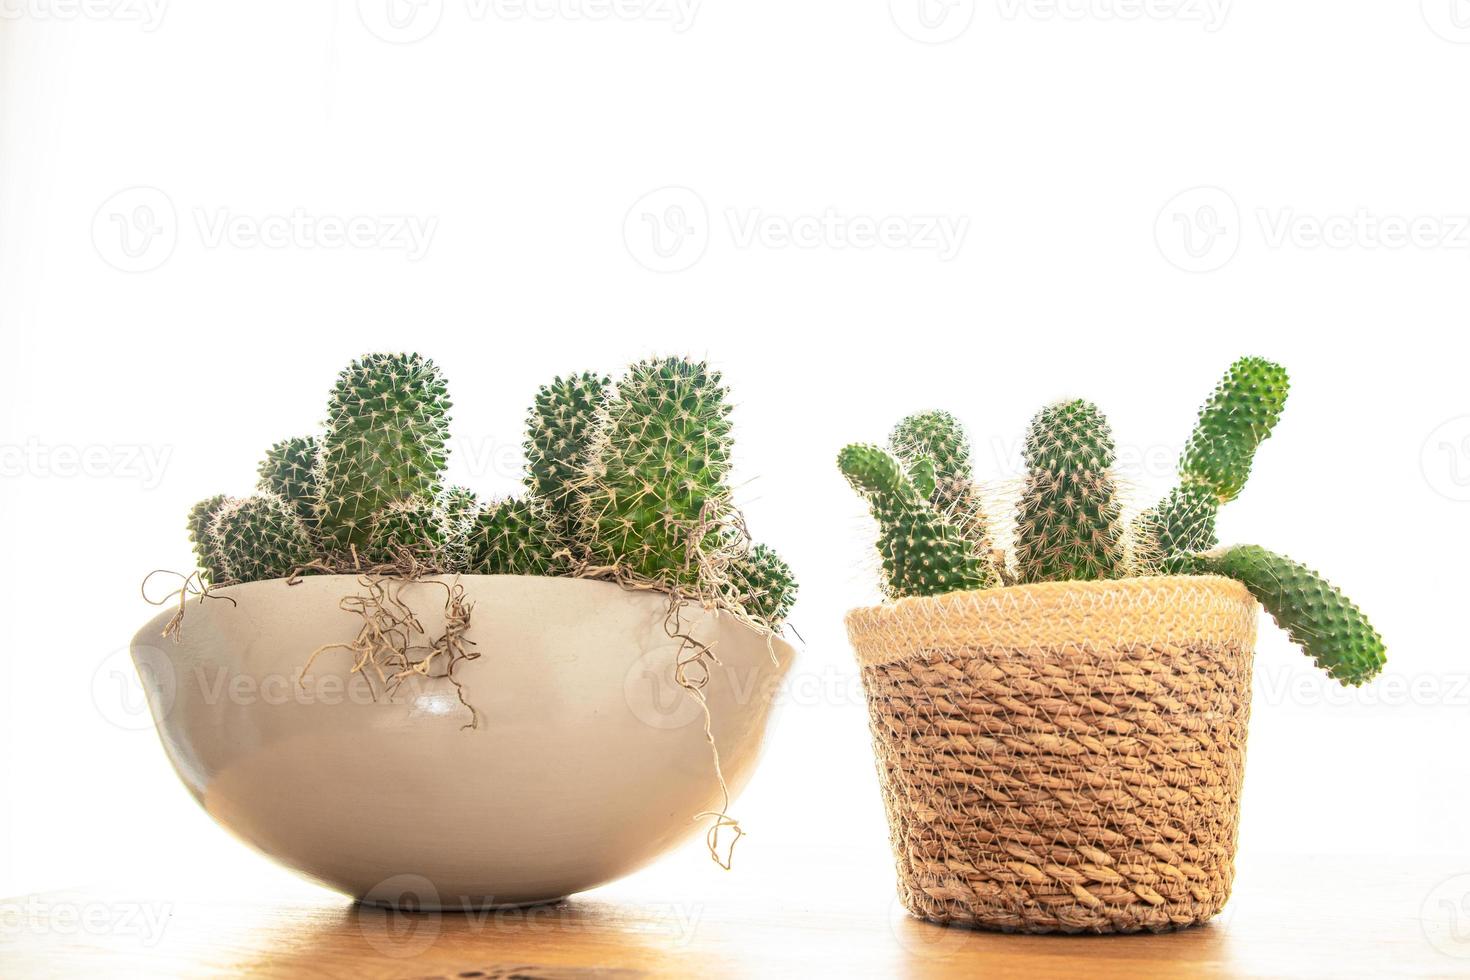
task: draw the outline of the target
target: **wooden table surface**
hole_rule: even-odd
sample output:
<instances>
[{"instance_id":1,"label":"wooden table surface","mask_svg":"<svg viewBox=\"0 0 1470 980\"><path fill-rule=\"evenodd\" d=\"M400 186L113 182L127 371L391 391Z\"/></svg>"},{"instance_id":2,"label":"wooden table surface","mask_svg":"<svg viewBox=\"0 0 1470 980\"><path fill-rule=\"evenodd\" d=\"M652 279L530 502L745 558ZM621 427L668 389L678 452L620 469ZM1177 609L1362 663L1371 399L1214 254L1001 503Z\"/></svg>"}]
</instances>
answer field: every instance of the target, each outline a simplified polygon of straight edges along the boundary
<instances>
[{"instance_id":1,"label":"wooden table surface","mask_svg":"<svg viewBox=\"0 0 1470 980\"><path fill-rule=\"evenodd\" d=\"M239 976L344 978L481 977L492 978L862 976L906 977L1177 976L1470 976L1470 857L1388 859L1264 858L1242 864L1231 905L1210 925L1173 934L1111 937L1012 936L941 927L909 919L893 900L892 872L881 849L785 848L744 842L733 873L703 867L699 850L680 851L645 873L556 905L476 914L405 914L364 907L273 872L266 894L242 893L226 880L161 894L124 888L50 892L0 901L0 977L46 976L147 977Z\"/></svg>"}]
</instances>

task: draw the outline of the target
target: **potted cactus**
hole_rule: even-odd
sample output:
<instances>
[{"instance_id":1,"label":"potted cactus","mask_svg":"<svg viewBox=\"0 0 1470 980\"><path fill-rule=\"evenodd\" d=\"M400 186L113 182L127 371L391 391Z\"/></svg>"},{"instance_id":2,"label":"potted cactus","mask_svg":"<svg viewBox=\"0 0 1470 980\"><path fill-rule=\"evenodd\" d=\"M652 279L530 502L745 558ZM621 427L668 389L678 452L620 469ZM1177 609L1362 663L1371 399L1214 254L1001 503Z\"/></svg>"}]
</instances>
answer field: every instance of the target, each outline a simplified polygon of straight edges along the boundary
<instances>
[{"instance_id":1,"label":"potted cactus","mask_svg":"<svg viewBox=\"0 0 1470 980\"><path fill-rule=\"evenodd\" d=\"M267 450L252 497L211 496L192 508L187 522L199 567L175 614L157 617L134 640L134 658L158 695L152 705L166 749L186 784L218 820L266 853L357 898L398 904L404 874L422 884L416 907L480 907L556 899L628 872L679 841L697 818L710 824L710 850L721 862L720 832L739 829L726 810L753 767L775 688L794 653L777 635L797 592L789 567L769 546L751 546L730 492L731 425L728 393L718 372L701 363L666 357L634 364L620 381L589 373L559 377L538 391L527 420L525 493L485 503L469 488L445 485L451 402L436 364L415 354L372 354L355 361L336 380L320 432L281 441ZM291 694L269 703L220 695L266 682L288 676ZM670 717L668 703L681 687L696 710Z\"/></svg>"},{"instance_id":2,"label":"potted cactus","mask_svg":"<svg viewBox=\"0 0 1470 980\"><path fill-rule=\"evenodd\" d=\"M1033 418L1024 443L1025 480L1015 504L1010 554L994 548L986 495L973 480L966 437L954 417L937 411L909 417L895 428L888 446L850 445L838 456L840 470L869 503L877 523L887 603L848 613L847 625L861 668L904 904L914 915L936 921L1023 932L1157 932L1203 922L1224 907L1232 882L1258 601L1326 673L1349 686L1369 681L1384 665L1385 644L1357 607L1313 570L1257 546L1217 547L1215 514L1244 487L1257 447L1271 432L1285 405L1288 382L1282 367L1255 357L1236 362L1206 402L1179 462L1179 483L1165 498L1128 521L1114 470L1116 452L1107 421L1094 405L1080 400L1047 406Z\"/></svg>"}]
</instances>

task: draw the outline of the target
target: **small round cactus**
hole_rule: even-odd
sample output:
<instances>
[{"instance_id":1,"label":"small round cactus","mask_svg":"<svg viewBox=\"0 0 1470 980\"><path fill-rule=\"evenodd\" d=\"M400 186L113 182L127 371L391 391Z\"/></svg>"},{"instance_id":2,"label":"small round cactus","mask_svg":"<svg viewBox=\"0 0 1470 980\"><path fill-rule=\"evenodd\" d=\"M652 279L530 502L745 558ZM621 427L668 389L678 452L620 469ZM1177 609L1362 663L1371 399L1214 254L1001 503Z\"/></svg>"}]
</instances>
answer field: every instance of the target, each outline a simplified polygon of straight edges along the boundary
<instances>
[{"instance_id":1,"label":"small round cactus","mask_svg":"<svg viewBox=\"0 0 1470 980\"><path fill-rule=\"evenodd\" d=\"M213 521L220 511L237 502L225 495L217 494L194 504L187 517L188 536L193 548L197 565L207 583L217 583L226 577L224 561L219 551L218 543L212 532Z\"/></svg>"},{"instance_id":2,"label":"small round cactus","mask_svg":"<svg viewBox=\"0 0 1470 980\"><path fill-rule=\"evenodd\" d=\"M478 514L470 529L468 540L468 570L476 574L526 575L564 575L569 569L569 554L544 506L531 500L507 499L487 507Z\"/></svg>"},{"instance_id":3,"label":"small round cactus","mask_svg":"<svg viewBox=\"0 0 1470 980\"><path fill-rule=\"evenodd\" d=\"M435 501L417 496L392 502L372 516L367 538L359 552L360 557L369 564L391 564L410 560L425 568L436 569L442 567L447 544L446 523Z\"/></svg>"},{"instance_id":4,"label":"small round cactus","mask_svg":"<svg viewBox=\"0 0 1470 980\"><path fill-rule=\"evenodd\" d=\"M790 567L774 550L763 544L756 544L749 553L732 561L729 568L730 590L734 601L748 612L756 616L772 629L779 629L795 603L797 586Z\"/></svg>"},{"instance_id":5,"label":"small round cactus","mask_svg":"<svg viewBox=\"0 0 1470 980\"><path fill-rule=\"evenodd\" d=\"M318 496L317 476L320 445L316 436L286 438L270 447L258 468L258 490L278 495L292 504L309 527L315 524L315 509Z\"/></svg>"},{"instance_id":6,"label":"small round cactus","mask_svg":"<svg viewBox=\"0 0 1470 980\"><path fill-rule=\"evenodd\" d=\"M314 550L305 526L291 503L274 494L262 494L229 504L217 510L208 533L214 539L226 574L231 580L241 583L287 576L314 559Z\"/></svg>"}]
</instances>

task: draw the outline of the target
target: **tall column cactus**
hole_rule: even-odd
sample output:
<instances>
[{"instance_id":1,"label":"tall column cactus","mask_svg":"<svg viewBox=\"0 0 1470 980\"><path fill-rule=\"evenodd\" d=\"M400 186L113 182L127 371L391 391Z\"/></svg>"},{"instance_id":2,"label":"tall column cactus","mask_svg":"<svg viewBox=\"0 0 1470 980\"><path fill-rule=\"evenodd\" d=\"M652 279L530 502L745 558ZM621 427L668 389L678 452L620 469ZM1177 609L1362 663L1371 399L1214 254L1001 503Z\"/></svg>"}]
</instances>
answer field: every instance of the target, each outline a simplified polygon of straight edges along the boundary
<instances>
[{"instance_id":1,"label":"tall column cactus","mask_svg":"<svg viewBox=\"0 0 1470 980\"><path fill-rule=\"evenodd\" d=\"M908 416L899 422L892 431L889 441L891 451L909 467L911 477L915 476L914 467L926 459L932 464L933 485L926 493L931 502L979 553L988 554L991 548L988 524L980 492L974 481L969 440L959 420L947 411L935 410Z\"/></svg>"},{"instance_id":2,"label":"tall column cactus","mask_svg":"<svg viewBox=\"0 0 1470 980\"><path fill-rule=\"evenodd\" d=\"M1023 583L1117 578L1125 566L1120 502L1112 470L1116 454L1110 425L1095 405L1081 399L1047 406L1032 419L1023 452L1028 471L1017 514L1015 557L1017 578Z\"/></svg>"},{"instance_id":3,"label":"tall column cactus","mask_svg":"<svg viewBox=\"0 0 1470 980\"><path fill-rule=\"evenodd\" d=\"M845 447L838 456L838 467L854 488L868 499L880 533L878 545L886 577L886 590L891 598L932 595L954 591L987 588L997 583L994 571L986 557L976 553L971 546L910 480L899 461L880 447L856 444Z\"/></svg>"},{"instance_id":4,"label":"tall column cactus","mask_svg":"<svg viewBox=\"0 0 1470 980\"><path fill-rule=\"evenodd\" d=\"M703 364L667 357L637 363L619 383L577 498L577 537L594 564L617 566L656 582L699 588L709 587L709 560L724 550L719 525L726 518L730 503L727 481L731 455L730 408L720 374Z\"/></svg>"},{"instance_id":5,"label":"tall column cactus","mask_svg":"<svg viewBox=\"0 0 1470 980\"><path fill-rule=\"evenodd\" d=\"M1182 562L1184 572L1220 575L1241 581L1287 633L1322 669L1345 686L1361 684L1376 675L1386 662L1384 641L1357 606L1316 572L1285 557L1256 546L1237 546L1189 556Z\"/></svg>"},{"instance_id":6,"label":"tall column cactus","mask_svg":"<svg viewBox=\"0 0 1470 980\"><path fill-rule=\"evenodd\" d=\"M434 497L446 462L450 404L444 379L433 362L414 354L370 354L343 370L331 395L321 455L320 494L315 511L321 533L330 545L342 549L366 544L373 514L394 501L417 496Z\"/></svg>"},{"instance_id":7,"label":"tall column cactus","mask_svg":"<svg viewBox=\"0 0 1470 980\"><path fill-rule=\"evenodd\" d=\"M586 472L592 457L602 413L609 399L611 380L589 372L555 379L538 390L527 420L527 434L524 446L527 463L526 485L529 492L543 503L551 515L565 521L572 520L576 488Z\"/></svg>"}]
</instances>

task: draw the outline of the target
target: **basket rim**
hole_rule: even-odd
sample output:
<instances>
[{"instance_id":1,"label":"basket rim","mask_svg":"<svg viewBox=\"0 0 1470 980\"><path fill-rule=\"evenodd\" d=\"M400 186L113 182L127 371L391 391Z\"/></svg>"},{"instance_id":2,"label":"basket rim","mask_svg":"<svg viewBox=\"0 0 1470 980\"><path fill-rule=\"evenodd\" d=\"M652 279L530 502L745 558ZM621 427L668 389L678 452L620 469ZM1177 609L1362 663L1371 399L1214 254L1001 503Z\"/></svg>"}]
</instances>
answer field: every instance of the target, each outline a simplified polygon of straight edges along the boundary
<instances>
[{"instance_id":1,"label":"basket rim","mask_svg":"<svg viewBox=\"0 0 1470 980\"><path fill-rule=\"evenodd\" d=\"M936 596L907 597L877 605L850 609L843 619L859 663L865 666L901 662L920 656L919 649L944 645L977 630L966 629L966 619L972 623L983 613L995 613L997 621L1034 623L1046 618L1077 625L1081 640L1089 639L1084 616L1078 622L1079 597L1093 597L1084 607L1101 612L1125 600L1144 599L1153 609L1204 612L1236 605L1253 613L1257 601L1240 581L1219 575L1167 575L1092 581L1047 582L959 591ZM1028 633L1033 631L999 629L995 634L986 631L986 644L1000 647L1036 645L1030 638L1013 643L1008 633ZM888 641L898 632L922 641L910 644L907 650L893 648Z\"/></svg>"}]
</instances>

